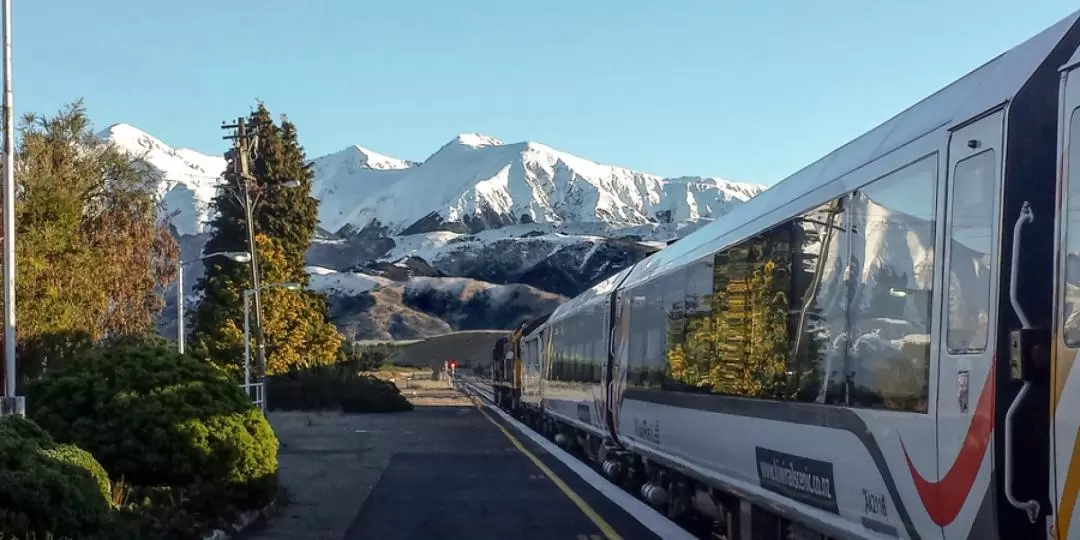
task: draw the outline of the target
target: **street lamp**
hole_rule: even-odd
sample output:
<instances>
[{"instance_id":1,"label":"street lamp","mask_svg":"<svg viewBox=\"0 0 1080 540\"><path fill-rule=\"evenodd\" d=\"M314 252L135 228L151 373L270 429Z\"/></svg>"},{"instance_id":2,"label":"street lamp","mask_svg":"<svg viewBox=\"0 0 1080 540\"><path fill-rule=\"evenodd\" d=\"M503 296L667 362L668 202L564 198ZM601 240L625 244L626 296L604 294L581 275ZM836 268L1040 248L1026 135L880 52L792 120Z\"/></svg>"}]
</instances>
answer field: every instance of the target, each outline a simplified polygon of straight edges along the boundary
<instances>
[{"instance_id":1,"label":"street lamp","mask_svg":"<svg viewBox=\"0 0 1080 540\"><path fill-rule=\"evenodd\" d=\"M225 257L239 263L247 263L251 261L251 254L248 252L232 252L222 251L202 255L194 259L186 261L178 261L177 266L177 304L178 338L178 350L180 354L184 354L185 350L184 288L183 281L183 267L188 264L217 256Z\"/></svg>"},{"instance_id":2,"label":"street lamp","mask_svg":"<svg viewBox=\"0 0 1080 540\"><path fill-rule=\"evenodd\" d=\"M282 288L289 290L300 290L300 284L288 282L290 283L276 283L264 284L257 288L246 289L243 294L244 320L244 383L245 391L250 391L251 380L250 365L250 334L249 311L250 299L252 295L256 295L261 288L269 288L273 287ZM263 369L263 374L265 377L265 369Z\"/></svg>"}]
</instances>

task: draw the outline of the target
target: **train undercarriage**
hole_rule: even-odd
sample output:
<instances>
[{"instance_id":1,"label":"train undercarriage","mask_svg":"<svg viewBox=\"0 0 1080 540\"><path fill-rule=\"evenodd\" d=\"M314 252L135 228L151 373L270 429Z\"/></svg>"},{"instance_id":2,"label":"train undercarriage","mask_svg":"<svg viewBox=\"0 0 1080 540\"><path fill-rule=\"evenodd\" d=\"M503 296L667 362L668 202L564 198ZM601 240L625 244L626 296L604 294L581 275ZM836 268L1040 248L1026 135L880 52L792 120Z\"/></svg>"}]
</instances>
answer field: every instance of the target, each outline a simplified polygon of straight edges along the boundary
<instances>
[{"instance_id":1,"label":"train undercarriage","mask_svg":"<svg viewBox=\"0 0 1080 540\"><path fill-rule=\"evenodd\" d=\"M503 410L598 472L608 480L647 504L659 513L698 537L719 540L833 540L829 536L819 533L732 493L710 485L686 472L624 448L609 437L602 437L547 415L537 408L520 402L520 394L510 387L495 387L496 404Z\"/></svg>"}]
</instances>

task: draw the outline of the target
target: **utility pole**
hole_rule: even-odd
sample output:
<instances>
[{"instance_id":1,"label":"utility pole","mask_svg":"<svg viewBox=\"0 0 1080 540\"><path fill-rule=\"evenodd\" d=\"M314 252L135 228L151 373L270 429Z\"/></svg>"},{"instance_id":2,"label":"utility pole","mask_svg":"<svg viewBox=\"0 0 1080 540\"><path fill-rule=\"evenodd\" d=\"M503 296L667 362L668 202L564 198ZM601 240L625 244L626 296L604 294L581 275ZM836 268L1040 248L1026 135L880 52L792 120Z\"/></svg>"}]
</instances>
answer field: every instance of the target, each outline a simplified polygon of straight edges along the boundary
<instances>
[{"instance_id":1,"label":"utility pole","mask_svg":"<svg viewBox=\"0 0 1080 540\"><path fill-rule=\"evenodd\" d=\"M16 396L16 360L15 356L16 344L15 295L15 204L16 188L14 172L15 162L12 77L11 16L11 0L2 0L3 46L2 62L3 66L3 201L3 261L4 345L4 394L3 406L0 406L0 416L7 414L23 414L25 402L23 398Z\"/></svg>"},{"instance_id":2,"label":"utility pole","mask_svg":"<svg viewBox=\"0 0 1080 540\"><path fill-rule=\"evenodd\" d=\"M234 130L232 134L222 138L233 141L232 155L235 167L234 172L240 193L238 199L244 209L248 235L248 240L251 262L252 284L255 310L255 336L259 375L265 377L266 369L262 322L259 268L255 237L251 191L252 185L256 180L249 170L249 157L252 149L257 142L257 135L248 130L259 126L247 124L241 116L234 125L222 125L222 129Z\"/></svg>"}]
</instances>

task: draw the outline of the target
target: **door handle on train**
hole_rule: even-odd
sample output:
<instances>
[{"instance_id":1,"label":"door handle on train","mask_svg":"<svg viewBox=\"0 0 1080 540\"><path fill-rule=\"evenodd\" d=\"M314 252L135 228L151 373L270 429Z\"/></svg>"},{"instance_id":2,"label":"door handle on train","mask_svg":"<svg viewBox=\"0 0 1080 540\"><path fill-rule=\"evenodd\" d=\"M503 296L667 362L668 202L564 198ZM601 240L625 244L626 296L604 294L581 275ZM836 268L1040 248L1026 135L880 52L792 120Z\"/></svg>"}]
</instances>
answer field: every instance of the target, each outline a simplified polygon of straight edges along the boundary
<instances>
[{"instance_id":1,"label":"door handle on train","mask_svg":"<svg viewBox=\"0 0 1080 540\"><path fill-rule=\"evenodd\" d=\"M613 359L615 355L614 346L614 338L616 327L613 325L609 332L609 354Z\"/></svg>"},{"instance_id":2,"label":"door handle on train","mask_svg":"<svg viewBox=\"0 0 1080 540\"><path fill-rule=\"evenodd\" d=\"M1012 332L1011 339L1013 346L1010 360L1013 374L1023 379L1022 387L1008 408L1005 418L1005 424L1004 489L1007 501L1012 507L1025 511L1029 522L1036 523L1040 512L1040 503L1035 500L1021 501L1015 497L1013 489L1015 453L1013 447L1015 436L1013 427L1016 413L1030 392L1036 369L1023 370L1022 365L1036 360L1032 357L1037 356L1041 347L1034 346L1029 349L1023 346L1032 344L1034 337L1037 344L1038 331L1033 329L1020 304L1018 296L1018 275L1020 268L1021 231L1024 225L1034 220L1034 215L1028 201L1024 201L1019 216L1014 225L1010 272L1009 296L1011 305L1021 324L1021 329ZM997 376L992 372L990 377ZM1028 372L1025 378L1024 370ZM1025 362L1024 357L1030 358Z\"/></svg>"}]
</instances>

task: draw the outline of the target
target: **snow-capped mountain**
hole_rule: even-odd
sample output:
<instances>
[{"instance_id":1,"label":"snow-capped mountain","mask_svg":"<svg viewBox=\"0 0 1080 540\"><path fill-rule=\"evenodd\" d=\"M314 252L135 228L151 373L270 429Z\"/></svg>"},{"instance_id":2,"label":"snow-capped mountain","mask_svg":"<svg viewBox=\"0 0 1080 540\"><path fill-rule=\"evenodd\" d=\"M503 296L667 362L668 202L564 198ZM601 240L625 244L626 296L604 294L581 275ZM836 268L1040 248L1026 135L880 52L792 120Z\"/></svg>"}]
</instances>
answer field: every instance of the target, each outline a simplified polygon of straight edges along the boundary
<instances>
[{"instance_id":1,"label":"snow-capped mountain","mask_svg":"<svg viewBox=\"0 0 1080 540\"><path fill-rule=\"evenodd\" d=\"M320 200L320 226L326 231L361 230L372 224L387 228L390 234L407 234L443 230L465 233L516 223L596 222L618 227L714 218L764 190L764 186L704 177L664 178L615 166L602 165L534 142L508 144L480 134L461 134L420 163L389 157L356 145L311 161L316 176L312 194ZM122 149L141 156L163 174L160 190L166 213L181 211L174 221L180 235L201 233L210 217L209 207L226 160L184 148L175 149L129 124L115 124L100 134Z\"/></svg>"},{"instance_id":2,"label":"snow-capped mountain","mask_svg":"<svg viewBox=\"0 0 1080 540\"><path fill-rule=\"evenodd\" d=\"M313 194L320 199L319 215L321 228L331 231L337 231L341 228L344 217L351 214L372 193L388 187L409 172L409 168L416 167L416 163L386 156L359 146L350 146L344 150L314 159L312 165L316 179Z\"/></svg>"},{"instance_id":3,"label":"snow-capped mountain","mask_svg":"<svg viewBox=\"0 0 1080 540\"><path fill-rule=\"evenodd\" d=\"M158 193L164 203L165 213L180 212L172 219L179 235L192 235L201 233L212 216L211 203L226 166L225 157L208 155L184 148L174 149L146 132L127 124L115 124L97 135L112 142L119 148L141 158L162 173Z\"/></svg>"},{"instance_id":4,"label":"snow-capped mountain","mask_svg":"<svg viewBox=\"0 0 1080 540\"><path fill-rule=\"evenodd\" d=\"M502 327L550 311L558 303L711 221L764 190L762 186L702 177L665 178L614 166L603 165L533 142L509 144L478 134L460 134L421 163L398 159L355 145L311 161L315 177L312 195L320 200L320 228L332 234L317 234L305 258L314 270L311 288L327 293L332 302L332 318L339 328L359 339L383 339L430 335L451 330ZM196 257L206 242L212 202L226 165L225 158L174 147L131 125L116 124L98 134L159 170L162 215L171 215L185 259ZM203 270L197 262L184 268L188 294ZM461 294L448 292L463 284L468 284Z\"/></svg>"},{"instance_id":5,"label":"snow-capped mountain","mask_svg":"<svg viewBox=\"0 0 1080 540\"><path fill-rule=\"evenodd\" d=\"M370 225L386 227L393 233L416 233L442 229L467 233L515 223L598 222L619 226L713 218L764 190L764 186L731 182L715 178L689 177L667 179L623 168L599 164L534 142L508 144L481 134L461 134L419 165L378 171L358 169L351 179L337 182L335 194L347 183L357 186L351 193L366 192L350 212L337 213L332 205L319 215L324 229L337 232L343 227L362 229ZM330 193L322 182L316 186L316 196L326 201ZM332 155L319 160L332 160Z\"/></svg>"}]
</instances>

